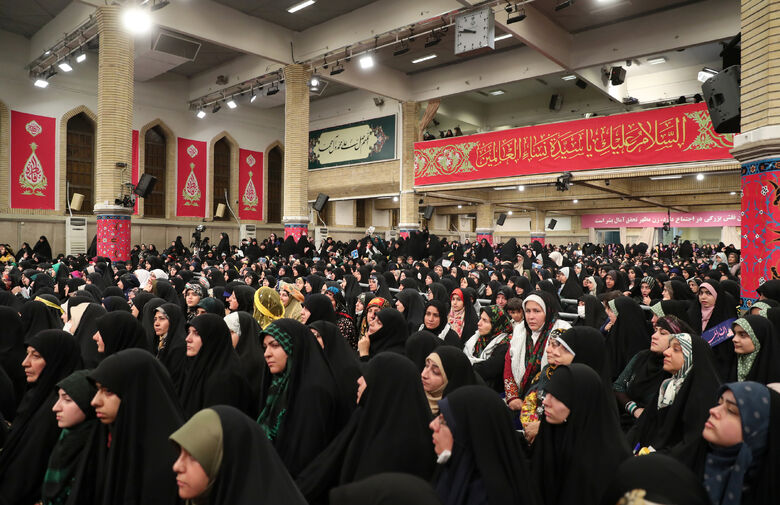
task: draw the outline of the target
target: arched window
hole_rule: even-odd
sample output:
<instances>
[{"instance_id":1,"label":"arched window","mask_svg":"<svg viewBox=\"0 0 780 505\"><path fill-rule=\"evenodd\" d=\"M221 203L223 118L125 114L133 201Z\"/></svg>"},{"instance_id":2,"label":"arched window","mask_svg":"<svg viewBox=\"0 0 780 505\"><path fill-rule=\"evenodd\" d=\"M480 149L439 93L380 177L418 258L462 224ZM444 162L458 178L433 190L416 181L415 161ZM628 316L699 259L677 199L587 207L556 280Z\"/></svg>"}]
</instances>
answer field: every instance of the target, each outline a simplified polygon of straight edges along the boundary
<instances>
[{"instance_id":1,"label":"arched window","mask_svg":"<svg viewBox=\"0 0 780 505\"><path fill-rule=\"evenodd\" d=\"M165 179L166 167L166 139L163 131L159 125L147 130L144 140L145 144L144 149L144 172L156 178L157 180L153 191L143 200L144 206L144 217L165 218L165 187L166 183Z\"/></svg>"},{"instance_id":2,"label":"arched window","mask_svg":"<svg viewBox=\"0 0 780 505\"><path fill-rule=\"evenodd\" d=\"M268 179L267 202L267 223L280 223L282 216L282 206L283 202L282 191L282 173L283 155L280 146L276 146L268 152Z\"/></svg>"},{"instance_id":3,"label":"arched window","mask_svg":"<svg viewBox=\"0 0 780 505\"><path fill-rule=\"evenodd\" d=\"M95 125L85 113L81 112L67 120L66 153L66 179L68 183L69 191L67 196L69 200L75 192L84 195L84 201L79 211L72 212L82 214L92 214L94 199L95 134Z\"/></svg>"},{"instance_id":4,"label":"arched window","mask_svg":"<svg viewBox=\"0 0 780 505\"><path fill-rule=\"evenodd\" d=\"M226 137L224 137L214 144L214 163L213 190L214 188L213 198L214 210L220 202L225 204L225 190L229 194L231 158L231 146ZM226 209L225 214L221 219L214 214L214 220L226 220L230 219L229 213Z\"/></svg>"}]
</instances>

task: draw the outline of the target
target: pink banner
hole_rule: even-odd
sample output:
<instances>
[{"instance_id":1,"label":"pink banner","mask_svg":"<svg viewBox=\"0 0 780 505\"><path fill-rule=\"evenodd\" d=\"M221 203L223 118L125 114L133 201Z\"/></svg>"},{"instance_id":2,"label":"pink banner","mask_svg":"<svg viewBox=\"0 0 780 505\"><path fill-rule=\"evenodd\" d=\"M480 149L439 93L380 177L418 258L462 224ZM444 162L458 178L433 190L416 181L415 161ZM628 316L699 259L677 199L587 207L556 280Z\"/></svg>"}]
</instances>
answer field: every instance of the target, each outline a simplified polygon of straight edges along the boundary
<instances>
[{"instance_id":1,"label":"pink banner","mask_svg":"<svg viewBox=\"0 0 780 505\"><path fill-rule=\"evenodd\" d=\"M139 130L132 130L132 148L131 160L131 181L134 186L138 183L139 177ZM138 215L138 200L136 200L133 215Z\"/></svg>"},{"instance_id":2,"label":"pink banner","mask_svg":"<svg viewBox=\"0 0 780 505\"><path fill-rule=\"evenodd\" d=\"M244 149L239 149L239 219L255 220L259 221L263 219L263 153L261 152Z\"/></svg>"},{"instance_id":3,"label":"pink banner","mask_svg":"<svg viewBox=\"0 0 780 505\"><path fill-rule=\"evenodd\" d=\"M56 120L53 118L24 113L11 110L11 156L10 183L10 207L20 209L54 209L57 172L55 164L56 132ZM59 154L65 157L65 152Z\"/></svg>"},{"instance_id":4,"label":"pink banner","mask_svg":"<svg viewBox=\"0 0 780 505\"><path fill-rule=\"evenodd\" d=\"M625 213L603 214L585 214L581 216L581 228L611 228L618 227L655 228L662 227L669 217L667 213L661 212L653 213ZM671 213L671 227L683 228L688 227L707 227L740 226L741 222L740 209L731 211L720 211L685 213Z\"/></svg>"},{"instance_id":5,"label":"pink banner","mask_svg":"<svg viewBox=\"0 0 780 505\"><path fill-rule=\"evenodd\" d=\"M206 200L205 196L206 186L207 144L203 141L199 141L182 138L178 138L177 163L177 196L176 216L206 217Z\"/></svg>"}]
</instances>

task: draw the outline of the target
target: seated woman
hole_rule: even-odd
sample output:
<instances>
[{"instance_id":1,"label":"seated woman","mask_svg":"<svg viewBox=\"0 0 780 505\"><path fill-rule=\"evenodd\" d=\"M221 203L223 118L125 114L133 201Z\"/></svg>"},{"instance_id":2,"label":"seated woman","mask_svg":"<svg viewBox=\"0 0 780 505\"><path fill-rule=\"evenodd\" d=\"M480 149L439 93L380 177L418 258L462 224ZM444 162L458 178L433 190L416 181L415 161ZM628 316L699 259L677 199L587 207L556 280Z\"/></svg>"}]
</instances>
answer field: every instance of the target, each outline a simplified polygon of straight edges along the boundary
<instances>
[{"instance_id":1,"label":"seated woman","mask_svg":"<svg viewBox=\"0 0 780 505\"><path fill-rule=\"evenodd\" d=\"M189 503L208 504L276 503L281 504L306 505L305 501L283 463L259 426L237 409L220 405L200 411L168 437L179 449L179 455L172 467L176 475L179 497Z\"/></svg>"},{"instance_id":2,"label":"seated woman","mask_svg":"<svg viewBox=\"0 0 780 505\"><path fill-rule=\"evenodd\" d=\"M95 322L97 331L93 335L101 360L108 356L127 348L140 348L149 351L149 344L141 322L130 313L122 311L114 311L97 318Z\"/></svg>"},{"instance_id":3,"label":"seated woman","mask_svg":"<svg viewBox=\"0 0 780 505\"><path fill-rule=\"evenodd\" d=\"M584 363L559 367L547 386L547 393L544 400L544 416L533 449L532 469L534 477L533 481L539 483L544 503L550 505L578 504L583 505L598 505L608 483L605 477L614 474L620 463L632 456L622 433L613 399L608 393L599 375Z\"/></svg>"},{"instance_id":4,"label":"seated woman","mask_svg":"<svg viewBox=\"0 0 780 505\"><path fill-rule=\"evenodd\" d=\"M709 410L709 417L702 432L701 456L696 467L713 505L741 504L746 505L772 503L776 501L780 488L777 477L780 470L780 395L761 384L754 382L727 383L720 388L718 403Z\"/></svg>"},{"instance_id":5,"label":"seated woman","mask_svg":"<svg viewBox=\"0 0 780 505\"><path fill-rule=\"evenodd\" d=\"M767 384L780 381L780 346L777 342L776 327L765 317L754 315L747 315L743 318L737 319L732 325L734 335L732 341L737 357L736 365L727 378L731 381L752 381Z\"/></svg>"},{"instance_id":6,"label":"seated woman","mask_svg":"<svg viewBox=\"0 0 780 505\"><path fill-rule=\"evenodd\" d=\"M631 359L639 352L649 347L651 331L646 316L640 306L629 297L622 296L608 302L606 312L613 324L607 337L608 360L611 368L611 379L615 380Z\"/></svg>"},{"instance_id":7,"label":"seated woman","mask_svg":"<svg viewBox=\"0 0 780 505\"><path fill-rule=\"evenodd\" d=\"M465 342L463 351L471 362L475 370L482 378L488 386L499 392L503 389L503 375L504 361L513 333L513 327L510 320L501 308L494 305L481 308L477 332Z\"/></svg>"},{"instance_id":8,"label":"seated woman","mask_svg":"<svg viewBox=\"0 0 780 505\"><path fill-rule=\"evenodd\" d=\"M541 505L542 501L505 406L499 397L486 388L479 386L465 386L446 396L438 402L439 415L430 423L439 468L433 483L442 505L493 504Z\"/></svg>"},{"instance_id":9,"label":"seated woman","mask_svg":"<svg viewBox=\"0 0 780 505\"><path fill-rule=\"evenodd\" d=\"M404 315L410 333L417 331L422 324L426 310L421 295L415 290L403 290L396 294L396 308Z\"/></svg>"},{"instance_id":10,"label":"seated woman","mask_svg":"<svg viewBox=\"0 0 780 505\"><path fill-rule=\"evenodd\" d=\"M466 295L462 289L458 288L452 291L450 295L450 311L448 315L447 321L451 328L455 331L462 342L466 341L474 335L477 330L477 323L479 317L473 307L473 302L470 297Z\"/></svg>"},{"instance_id":11,"label":"seated woman","mask_svg":"<svg viewBox=\"0 0 780 505\"><path fill-rule=\"evenodd\" d=\"M688 314L693 330L700 334L717 326L732 318L737 318L735 299L716 281L710 280L701 284L696 298L690 305ZM715 357L715 362L719 377L726 378L730 376L737 360L734 346L725 341L711 348Z\"/></svg>"},{"instance_id":12,"label":"seated woman","mask_svg":"<svg viewBox=\"0 0 780 505\"><path fill-rule=\"evenodd\" d=\"M578 304L577 311L578 317L572 326L587 326L599 329L603 327L607 319L607 315L604 306L595 295L585 294L578 298Z\"/></svg>"},{"instance_id":13,"label":"seated woman","mask_svg":"<svg viewBox=\"0 0 780 505\"><path fill-rule=\"evenodd\" d=\"M381 310L371 319L368 332L365 336L360 339L358 343L358 351L361 361L368 361L380 353L388 351L401 354L405 354L405 344L408 337L408 328L402 314L395 309L390 308L386 308Z\"/></svg>"},{"instance_id":14,"label":"seated woman","mask_svg":"<svg viewBox=\"0 0 780 505\"><path fill-rule=\"evenodd\" d=\"M437 299L427 301L425 308L423 322L417 330L428 330L434 334L446 344L462 348L463 343L457 333L452 329L447 321L447 304Z\"/></svg>"},{"instance_id":15,"label":"seated woman","mask_svg":"<svg viewBox=\"0 0 780 505\"><path fill-rule=\"evenodd\" d=\"M437 402L462 386L481 384L481 380L474 371L468 358L459 350L451 346L440 346L428 355L421 373L422 384L433 415L437 415L439 411Z\"/></svg>"},{"instance_id":16,"label":"seated woman","mask_svg":"<svg viewBox=\"0 0 780 505\"><path fill-rule=\"evenodd\" d=\"M30 505L41 499L41 487L50 454L58 439L59 429L52 409L58 398L56 384L81 366L81 358L78 345L71 335L61 330L44 330L27 339L27 354L22 364L26 375L28 387L20 405L10 431L0 453L0 503Z\"/></svg>"},{"instance_id":17,"label":"seated woman","mask_svg":"<svg viewBox=\"0 0 780 505\"><path fill-rule=\"evenodd\" d=\"M300 321L302 308L301 304L304 300L304 296L293 284L282 281L279 282L279 291L280 299L284 307L284 317Z\"/></svg>"}]
</instances>

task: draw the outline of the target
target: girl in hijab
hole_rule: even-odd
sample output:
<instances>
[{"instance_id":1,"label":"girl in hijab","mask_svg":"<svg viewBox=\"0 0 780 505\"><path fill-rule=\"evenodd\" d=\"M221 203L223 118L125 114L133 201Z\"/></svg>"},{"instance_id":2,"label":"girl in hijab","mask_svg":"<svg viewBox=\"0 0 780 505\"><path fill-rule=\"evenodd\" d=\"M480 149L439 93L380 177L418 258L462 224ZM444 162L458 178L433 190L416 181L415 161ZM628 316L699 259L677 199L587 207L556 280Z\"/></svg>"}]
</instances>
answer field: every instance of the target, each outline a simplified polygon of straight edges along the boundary
<instances>
[{"instance_id":1,"label":"girl in hijab","mask_svg":"<svg viewBox=\"0 0 780 505\"><path fill-rule=\"evenodd\" d=\"M62 431L50 457L44 479L42 491L42 504L47 505L93 503L94 497L92 493L94 481L90 482L94 475L90 468L94 461L89 461L98 433L98 424L93 407L89 404L96 392L96 388L87 378L88 370L78 370L57 383L58 398L52 409L55 414L58 426Z\"/></svg>"},{"instance_id":2,"label":"girl in hijab","mask_svg":"<svg viewBox=\"0 0 780 505\"><path fill-rule=\"evenodd\" d=\"M442 283L436 282L427 286L427 291L426 293L428 300L436 299L448 306L449 304L449 297L447 291L447 289Z\"/></svg>"},{"instance_id":3,"label":"girl in hijab","mask_svg":"<svg viewBox=\"0 0 780 505\"><path fill-rule=\"evenodd\" d=\"M310 275L305 278L305 288L306 292L305 297L307 299L311 296L315 294L322 294L322 288L325 282L324 278L318 275Z\"/></svg>"},{"instance_id":4,"label":"girl in hijab","mask_svg":"<svg viewBox=\"0 0 780 505\"><path fill-rule=\"evenodd\" d=\"M212 504L276 503L282 504L307 505L288 472L284 468L283 463L259 426L237 409L227 406L217 406L200 411L169 437L179 450L178 458L173 465L180 497L189 503Z\"/></svg>"},{"instance_id":5,"label":"girl in hijab","mask_svg":"<svg viewBox=\"0 0 780 505\"><path fill-rule=\"evenodd\" d=\"M407 322L407 326L410 333L417 331L423 323L425 309L422 298L416 290L405 289L396 294L396 309L403 314Z\"/></svg>"},{"instance_id":6,"label":"girl in hijab","mask_svg":"<svg viewBox=\"0 0 780 505\"><path fill-rule=\"evenodd\" d=\"M238 311L225 316L224 320L228 327L231 335L232 344L238 356L241 370L249 385L252 398L259 398L263 377L263 370L265 363L263 356L263 351L260 340L261 328L251 315L242 311Z\"/></svg>"},{"instance_id":7,"label":"girl in hijab","mask_svg":"<svg viewBox=\"0 0 780 505\"><path fill-rule=\"evenodd\" d=\"M780 348L776 341L778 337L774 325L767 318L754 315L746 315L745 317L738 319L732 324L733 336L732 341L737 357L736 365L727 378L731 381L752 381L764 384L780 382Z\"/></svg>"},{"instance_id":8,"label":"girl in hijab","mask_svg":"<svg viewBox=\"0 0 780 505\"><path fill-rule=\"evenodd\" d=\"M102 469L106 475L95 479L97 502L106 505L138 503L163 505L176 502L176 485L170 474L170 468L176 458L166 442L169 435L183 424L183 418L177 395L170 377L164 366L149 353L140 349L126 349L106 358L88 376L98 389L91 403L101 424L110 428L104 432L102 447L107 447L106 464Z\"/></svg>"},{"instance_id":9,"label":"girl in hijab","mask_svg":"<svg viewBox=\"0 0 780 505\"><path fill-rule=\"evenodd\" d=\"M453 290L450 296L450 312L448 316L447 321L450 326L458 335L461 340L465 341L471 338L477 332L477 325L479 317L473 307L473 300L469 297L465 295L463 290L459 288Z\"/></svg>"},{"instance_id":10,"label":"girl in hijab","mask_svg":"<svg viewBox=\"0 0 780 505\"><path fill-rule=\"evenodd\" d=\"M291 475L297 476L310 461L326 447L344 425L351 409L347 399L340 389L322 348L307 327L300 323L289 319L281 319L269 325L262 334L266 366L262 392L260 397L261 411L257 421L275 447Z\"/></svg>"},{"instance_id":11,"label":"girl in hijab","mask_svg":"<svg viewBox=\"0 0 780 505\"><path fill-rule=\"evenodd\" d=\"M184 415L187 419L203 408L220 404L231 405L252 416L256 413L256 401L252 398L248 382L241 372L238 357L234 349L229 329L222 318L213 314L203 314L192 319L187 326L188 334L185 340L186 344L187 368L183 382L180 397Z\"/></svg>"},{"instance_id":12,"label":"girl in hijab","mask_svg":"<svg viewBox=\"0 0 780 505\"><path fill-rule=\"evenodd\" d=\"M383 298L387 300L392 299L392 295L387 285L387 281L385 277L381 274L376 273L372 273L368 279L369 289L375 296Z\"/></svg>"},{"instance_id":13,"label":"girl in hijab","mask_svg":"<svg viewBox=\"0 0 780 505\"><path fill-rule=\"evenodd\" d=\"M370 324L375 318L379 311L392 306L389 300L379 297L374 297L367 303L361 323L359 335L359 341L368 334Z\"/></svg>"},{"instance_id":14,"label":"girl in hijab","mask_svg":"<svg viewBox=\"0 0 780 505\"><path fill-rule=\"evenodd\" d=\"M422 371L425 367L426 358L438 347L443 344L434 334L426 330L421 330L411 334L406 341L405 346L405 355Z\"/></svg>"},{"instance_id":15,"label":"girl in hijab","mask_svg":"<svg viewBox=\"0 0 780 505\"><path fill-rule=\"evenodd\" d=\"M155 348L157 358L166 368L177 391L181 390L187 368L187 344L185 340L187 333L183 311L177 304L165 303L155 309L154 318L154 330L159 342Z\"/></svg>"},{"instance_id":16,"label":"girl in hijab","mask_svg":"<svg viewBox=\"0 0 780 505\"><path fill-rule=\"evenodd\" d=\"M611 374L611 380L615 380L631 359L639 352L649 347L651 333L644 312L636 302L629 297L621 296L608 302L606 312L612 323L607 339L607 345Z\"/></svg>"},{"instance_id":17,"label":"girl in hijab","mask_svg":"<svg viewBox=\"0 0 780 505\"><path fill-rule=\"evenodd\" d=\"M321 320L308 325L311 331L323 349L343 396L351 403L357 393L357 380L361 375L359 362L354 351L342 337L337 326L330 322Z\"/></svg>"},{"instance_id":18,"label":"girl in hijab","mask_svg":"<svg viewBox=\"0 0 780 505\"><path fill-rule=\"evenodd\" d=\"M664 380L655 396L640 417L637 423L628 434L629 442L640 447L653 447L656 451L669 454L685 464L692 466L695 458L695 449L707 418L707 405L715 395L720 383L713 361L711 349L704 340L686 333L672 334L669 339L669 346L664 353L664 370L672 376Z\"/></svg>"},{"instance_id":19,"label":"girl in hijab","mask_svg":"<svg viewBox=\"0 0 780 505\"><path fill-rule=\"evenodd\" d=\"M296 320L301 322L302 302L305 300L303 294L292 284L280 280L279 287L279 291L280 299L284 307L284 312L283 317Z\"/></svg>"},{"instance_id":20,"label":"girl in hijab","mask_svg":"<svg viewBox=\"0 0 780 505\"><path fill-rule=\"evenodd\" d=\"M467 340L464 346L464 352L474 366L475 371L480 375L487 385L500 392L502 387L503 364L513 332L513 327L509 318L499 306L492 305L481 309L477 332Z\"/></svg>"},{"instance_id":21,"label":"girl in hijab","mask_svg":"<svg viewBox=\"0 0 780 505\"><path fill-rule=\"evenodd\" d=\"M578 318L572 326L587 326L599 329L603 326L607 319L607 315L604 306L595 295L586 294L579 297L577 310Z\"/></svg>"},{"instance_id":22,"label":"girl in hijab","mask_svg":"<svg viewBox=\"0 0 780 505\"><path fill-rule=\"evenodd\" d=\"M22 327L21 331L23 332L25 342L30 338L43 330L52 329L63 329L62 321L41 301L32 300L25 303L20 312Z\"/></svg>"},{"instance_id":23,"label":"girl in hijab","mask_svg":"<svg viewBox=\"0 0 780 505\"><path fill-rule=\"evenodd\" d=\"M255 289L243 283L237 283L233 288L231 293L226 302L230 311L239 311L252 312L253 304L256 308L258 295ZM278 309L277 305L281 308L281 301L275 299L273 312L279 315L284 311ZM278 299L278 294L271 288L264 289L274 291Z\"/></svg>"},{"instance_id":24,"label":"girl in hijab","mask_svg":"<svg viewBox=\"0 0 780 505\"><path fill-rule=\"evenodd\" d=\"M439 346L426 357L421 376L422 384L433 416L439 415L439 401L457 389L465 386L481 384L480 380L474 371L468 358L456 348L449 346Z\"/></svg>"},{"instance_id":25,"label":"girl in hijab","mask_svg":"<svg viewBox=\"0 0 780 505\"><path fill-rule=\"evenodd\" d=\"M143 327L139 321L128 312L116 311L98 317L95 321L96 331L93 336L98 352L102 359L115 353L128 348L140 348L151 352Z\"/></svg>"},{"instance_id":26,"label":"girl in hijab","mask_svg":"<svg viewBox=\"0 0 780 505\"><path fill-rule=\"evenodd\" d=\"M777 473L780 469L780 443L778 436L780 417L780 395L759 383L747 381L725 384L720 388L717 404L709 410L709 417L704 426L701 445L703 455L699 462L699 473L713 505L746 505L772 503L780 490L777 479Z\"/></svg>"},{"instance_id":27,"label":"girl in hijab","mask_svg":"<svg viewBox=\"0 0 780 505\"><path fill-rule=\"evenodd\" d=\"M660 283L656 281L655 277L647 276L641 279L631 291L631 296L639 305L651 306L662 300L662 291Z\"/></svg>"},{"instance_id":28,"label":"girl in hijab","mask_svg":"<svg viewBox=\"0 0 780 505\"><path fill-rule=\"evenodd\" d=\"M296 482L309 503L324 503L329 490L335 486L351 483L384 472L403 472L429 480L433 471L434 462L430 432L427 427L430 420L430 412L422 386L418 370L409 359L394 353L381 353L369 362L359 382L357 400L358 406L347 425L323 452L313 460L297 478Z\"/></svg>"},{"instance_id":29,"label":"girl in hijab","mask_svg":"<svg viewBox=\"0 0 780 505\"><path fill-rule=\"evenodd\" d=\"M337 320L337 316L331 300L325 294L314 294L305 300L302 307L302 313L301 322L304 324L310 324L317 321L324 320L335 324Z\"/></svg>"},{"instance_id":30,"label":"girl in hijab","mask_svg":"<svg viewBox=\"0 0 780 505\"><path fill-rule=\"evenodd\" d=\"M697 295L693 293L686 283L679 279L674 279L664 282L664 288L662 294L663 300L694 300Z\"/></svg>"},{"instance_id":31,"label":"girl in hijab","mask_svg":"<svg viewBox=\"0 0 780 505\"><path fill-rule=\"evenodd\" d=\"M730 319L737 317L736 308L736 303L729 293L725 292L717 281L708 281L701 284L699 288L697 299L691 303L688 313L690 321L694 331L704 333ZM730 377L737 359L733 345L723 342L712 347L715 357L717 370L720 377Z\"/></svg>"},{"instance_id":32,"label":"girl in hijab","mask_svg":"<svg viewBox=\"0 0 780 505\"><path fill-rule=\"evenodd\" d=\"M630 450L623 436L612 397L607 392L599 375L589 366L582 364L572 364L559 367L547 386L547 393L544 399L544 417L533 450L533 465L534 481L539 482L544 502L549 505L577 503L584 505L598 505L608 483L604 477L615 473L620 463L632 456Z\"/></svg>"},{"instance_id":33,"label":"girl in hijab","mask_svg":"<svg viewBox=\"0 0 780 505\"><path fill-rule=\"evenodd\" d=\"M19 406L11 429L0 453L0 503L24 505L31 505L41 499L41 487L50 454L58 439L59 431L52 409L58 397L55 385L81 366L79 348L71 335L61 330L43 330L27 340L27 354L22 364L26 374L28 389Z\"/></svg>"},{"instance_id":34,"label":"girl in hijab","mask_svg":"<svg viewBox=\"0 0 780 505\"><path fill-rule=\"evenodd\" d=\"M390 308L386 308L379 311L370 323L370 327L366 336L360 339L358 343L358 351L361 361L366 361L373 358L379 353L387 351L401 354L405 354L405 344L409 334L407 326L402 314L395 309Z\"/></svg>"},{"instance_id":35,"label":"girl in hijab","mask_svg":"<svg viewBox=\"0 0 780 505\"><path fill-rule=\"evenodd\" d=\"M434 449L438 457L438 470L433 482L442 505L492 504L526 504L533 505L542 503L510 419L500 399L485 388L478 386L467 386L447 395L438 402L439 415L429 424L433 433Z\"/></svg>"},{"instance_id":36,"label":"girl in hijab","mask_svg":"<svg viewBox=\"0 0 780 505\"><path fill-rule=\"evenodd\" d=\"M237 305L235 309L231 308L231 311L242 311L249 312L253 309L253 313L254 317L262 329L266 327L272 322L284 317L284 308L279 293L274 289L270 287L263 287L252 293L254 302L246 308L241 308L244 304ZM239 296L243 296L237 286ZM236 290L234 290L234 295L236 294Z\"/></svg>"},{"instance_id":37,"label":"girl in hijab","mask_svg":"<svg viewBox=\"0 0 780 505\"><path fill-rule=\"evenodd\" d=\"M447 305L439 300L434 299L428 301L425 305L425 309L423 323L419 326L418 330L424 329L430 331L446 344L461 348L464 342L460 339L458 335L450 326L447 320Z\"/></svg>"},{"instance_id":38,"label":"girl in hijab","mask_svg":"<svg viewBox=\"0 0 780 505\"><path fill-rule=\"evenodd\" d=\"M97 330L96 321L98 318L107 314L106 310L99 304L95 303L90 303L86 304L81 304L71 309L71 331L75 340L79 346L84 366L88 368L95 368L101 359L101 356L98 351L93 338Z\"/></svg>"}]
</instances>

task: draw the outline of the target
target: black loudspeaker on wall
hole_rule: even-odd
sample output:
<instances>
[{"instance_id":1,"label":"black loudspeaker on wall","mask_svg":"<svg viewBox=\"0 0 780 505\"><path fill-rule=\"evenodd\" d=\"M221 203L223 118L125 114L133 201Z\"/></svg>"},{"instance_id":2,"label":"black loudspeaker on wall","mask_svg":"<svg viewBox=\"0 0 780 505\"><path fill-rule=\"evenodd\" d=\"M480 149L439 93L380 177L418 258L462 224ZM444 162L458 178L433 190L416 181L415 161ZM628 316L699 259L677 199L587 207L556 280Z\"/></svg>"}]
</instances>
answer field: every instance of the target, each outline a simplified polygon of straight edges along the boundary
<instances>
[{"instance_id":1,"label":"black loudspeaker on wall","mask_svg":"<svg viewBox=\"0 0 780 505\"><path fill-rule=\"evenodd\" d=\"M501 213L498 218L496 222L497 225L500 226L504 225L507 215L506 213Z\"/></svg>"},{"instance_id":2,"label":"black loudspeaker on wall","mask_svg":"<svg viewBox=\"0 0 780 505\"><path fill-rule=\"evenodd\" d=\"M555 227L557 223L557 220L552 218L548 224L548 229L553 230Z\"/></svg>"},{"instance_id":3,"label":"black loudspeaker on wall","mask_svg":"<svg viewBox=\"0 0 780 505\"><path fill-rule=\"evenodd\" d=\"M738 64L725 69L709 79L702 84L702 94L707 104L714 130L719 133L740 133L741 107L740 96L741 68Z\"/></svg>"},{"instance_id":4,"label":"black loudspeaker on wall","mask_svg":"<svg viewBox=\"0 0 780 505\"><path fill-rule=\"evenodd\" d=\"M431 205L429 205L425 207L423 214L424 219L429 220L432 218L434 211L434 207Z\"/></svg>"},{"instance_id":5,"label":"black loudspeaker on wall","mask_svg":"<svg viewBox=\"0 0 780 505\"><path fill-rule=\"evenodd\" d=\"M145 198L152 192L157 181L157 178L148 174L142 174L138 182L132 192L140 197Z\"/></svg>"},{"instance_id":6,"label":"black loudspeaker on wall","mask_svg":"<svg viewBox=\"0 0 780 505\"><path fill-rule=\"evenodd\" d=\"M329 196L325 194L321 193L319 193L316 200L313 205L313 209L318 212L321 212L324 207L328 201L329 200Z\"/></svg>"}]
</instances>

